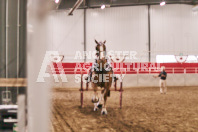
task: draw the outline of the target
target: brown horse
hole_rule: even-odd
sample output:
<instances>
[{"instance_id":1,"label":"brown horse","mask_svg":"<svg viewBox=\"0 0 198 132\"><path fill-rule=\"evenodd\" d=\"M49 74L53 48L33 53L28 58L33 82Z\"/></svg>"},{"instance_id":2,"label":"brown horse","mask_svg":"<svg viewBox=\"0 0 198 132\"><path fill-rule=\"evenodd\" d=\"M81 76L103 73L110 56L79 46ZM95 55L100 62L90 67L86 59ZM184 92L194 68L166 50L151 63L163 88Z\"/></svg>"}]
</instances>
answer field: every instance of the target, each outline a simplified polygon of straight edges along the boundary
<instances>
[{"instance_id":1,"label":"brown horse","mask_svg":"<svg viewBox=\"0 0 198 132\"><path fill-rule=\"evenodd\" d=\"M112 84L113 69L112 71L112 69L107 62L106 52L106 48L105 43L107 41L101 42L97 42L95 39L96 45L96 53L98 57L96 60L96 66L95 66L93 71L92 72L92 80L91 78L92 83L91 83L94 90L94 95L92 99L92 101L94 104L94 111L97 111L101 106L102 108L101 114L107 114L106 105L107 97L110 96L110 88ZM98 87L101 87L102 89L100 99L98 96L98 92L97 94Z\"/></svg>"}]
</instances>

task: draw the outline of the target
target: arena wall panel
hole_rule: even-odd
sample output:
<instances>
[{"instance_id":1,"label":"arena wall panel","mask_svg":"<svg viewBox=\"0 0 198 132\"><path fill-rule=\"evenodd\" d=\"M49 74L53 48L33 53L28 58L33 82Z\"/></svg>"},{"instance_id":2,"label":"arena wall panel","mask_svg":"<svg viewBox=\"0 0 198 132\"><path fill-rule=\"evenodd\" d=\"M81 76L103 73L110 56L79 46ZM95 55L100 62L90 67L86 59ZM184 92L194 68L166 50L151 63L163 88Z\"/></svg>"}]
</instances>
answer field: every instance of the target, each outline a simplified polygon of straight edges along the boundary
<instances>
[{"instance_id":1,"label":"arena wall panel","mask_svg":"<svg viewBox=\"0 0 198 132\"><path fill-rule=\"evenodd\" d=\"M157 75L155 74L138 74L140 75L134 74L128 74L130 75L125 75L123 82L123 86L124 88L135 87L159 87L159 78L153 78L153 75ZM196 74L168 74L167 81L167 86L198 86L198 82L197 81L198 75ZM54 83L54 87L63 88L80 88L80 83L76 83L75 80L75 75L67 75L68 82L64 82L62 83L60 79L60 82ZM85 81L83 84L83 85L85 89ZM118 88L119 86L119 80L118 82ZM89 87L91 88L91 86L89 83ZM113 85L112 86L113 88Z\"/></svg>"},{"instance_id":2,"label":"arena wall panel","mask_svg":"<svg viewBox=\"0 0 198 132\"><path fill-rule=\"evenodd\" d=\"M89 9L88 8L85 13L82 9L76 10L74 16L68 16L66 11L53 11L49 17L48 23L49 25L48 31L49 29L49 44L52 50L58 50L60 53L65 55L64 61L70 62L74 61L76 62L74 58L76 51L84 51L84 12L86 16L85 21L86 21L85 34L86 39L85 42L85 47L87 51L95 51L95 44L94 39L101 41L107 40L106 44L108 51L112 50L121 51L137 51L137 60L131 60L134 62L147 62L148 60L148 6L130 6L128 7L117 7L107 8L103 10L97 8L95 9ZM173 5L167 5L163 7L156 5L152 5L150 9L151 30L151 61L154 62L156 61L156 55L179 55L181 52L185 55L197 55L198 47L197 45L198 39L196 35L198 34L198 13L192 11L192 5L175 4ZM92 59L87 59L87 62L93 61L93 57ZM126 60L127 62L132 61L130 60ZM83 59L77 61L84 61Z\"/></svg>"},{"instance_id":3,"label":"arena wall panel","mask_svg":"<svg viewBox=\"0 0 198 132\"><path fill-rule=\"evenodd\" d=\"M105 10L97 9L89 9L87 10L86 19L87 23L86 24L86 37L87 43L86 41L87 49L88 51L92 51L95 50L95 44L94 39L98 39L96 40L101 41L107 40L106 44L107 48L107 51L113 50L116 51L137 51L137 60L131 60L137 62L144 62L148 61L148 56L146 51L148 51L148 7L146 6L131 6L129 7L118 7L106 8ZM125 60L128 61L132 61L130 60Z\"/></svg>"},{"instance_id":4,"label":"arena wall panel","mask_svg":"<svg viewBox=\"0 0 198 132\"><path fill-rule=\"evenodd\" d=\"M158 5L152 5L151 8L151 45L152 61L156 61L156 55L179 55L181 52L185 55L197 55L198 48L197 44L198 40L197 33L198 35L198 13L192 11L192 5L175 4L173 5L167 5L163 7L162 7Z\"/></svg>"},{"instance_id":5,"label":"arena wall panel","mask_svg":"<svg viewBox=\"0 0 198 132\"><path fill-rule=\"evenodd\" d=\"M167 79L167 86L185 86L185 74L168 74Z\"/></svg>"},{"instance_id":6,"label":"arena wall panel","mask_svg":"<svg viewBox=\"0 0 198 132\"><path fill-rule=\"evenodd\" d=\"M138 78L137 80L138 76L137 74L131 74L129 75L125 75L123 81L123 86L126 87L134 87L138 86Z\"/></svg>"},{"instance_id":7,"label":"arena wall panel","mask_svg":"<svg viewBox=\"0 0 198 132\"><path fill-rule=\"evenodd\" d=\"M157 75L160 73L160 69L161 65L166 67L167 77L167 86L198 86L197 80L198 74L198 63L182 63L184 64L178 63L148 63L147 67L145 67L141 68L142 64L147 64L145 63L131 63L130 67L124 72L117 70L115 70L115 68L120 69L127 68L128 63L113 63L112 65L114 68L114 72L117 76L118 75L122 73L124 75L123 84L124 87L155 87L159 86L159 78L153 78L153 75ZM62 66L66 75L67 79L68 82L64 83L59 82L54 84L54 87L61 87L66 88L64 87L74 88L78 88L80 87L80 83L76 83L76 81L80 82L80 74L85 74L82 76L87 76L87 73L92 63L61 63ZM60 75L60 71L57 70L57 66L58 66L55 62L52 73L58 76L59 80L61 81ZM152 68L156 69L152 71ZM85 87L85 83L84 81L84 85ZM153 67L154 65L156 68Z\"/></svg>"},{"instance_id":8,"label":"arena wall panel","mask_svg":"<svg viewBox=\"0 0 198 132\"><path fill-rule=\"evenodd\" d=\"M197 81L198 78L198 74L185 74L185 86L198 86L198 79Z\"/></svg>"},{"instance_id":9,"label":"arena wall panel","mask_svg":"<svg viewBox=\"0 0 198 132\"><path fill-rule=\"evenodd\" d=\"M54 87L63 88L80 88L80 82L78 83L75 82L75 77L76 75L69 74L71 75L66 75L67 79L68 82L63 82L62 83L61 78L59 74L58 77L59 82L55 82L54 85ZM85 82L84 85L85 87Z\"/></svg>"},{"instance_id":10,"label":"arena wall panel","mask_svg":"<svg viewBox=\"0 0 198 132\"><path fill-rule=\"evenodd\" d=\"M138 82L137 87L145 87L154 86L158 86L159 85L158 80L158 79L153 78L153 74L140 74L136 76L138 77L137 78Z\"/></svg>"},{"instance_id":11,"label":"arena wall panel","mask_svg":"<svg viewBox=\"0 0 198 132\"><path fill-rule=\"evenodd\" d=\"M74 15L69 17L66 11L53 11L50 15L47 22L48 24L48 43L50 47L51 50L55 51L59 51L60 54L65 56L63 61L72 62L85 61L82 59L75 59L76 51L78 51L82 52L84 49L84 24L84 11L82 10L76 10Z\"/></svg>"}]
</instances>

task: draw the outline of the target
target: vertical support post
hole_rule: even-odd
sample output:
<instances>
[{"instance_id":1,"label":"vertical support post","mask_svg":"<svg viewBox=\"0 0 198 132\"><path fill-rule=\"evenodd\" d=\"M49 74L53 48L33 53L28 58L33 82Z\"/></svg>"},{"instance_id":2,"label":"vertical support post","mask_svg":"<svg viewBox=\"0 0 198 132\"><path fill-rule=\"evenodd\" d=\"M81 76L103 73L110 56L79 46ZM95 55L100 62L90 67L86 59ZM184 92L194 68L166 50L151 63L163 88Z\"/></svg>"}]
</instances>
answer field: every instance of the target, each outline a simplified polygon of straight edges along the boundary
<instances>
[{"instance_id":1,"label":"vertical support post","mask_svg":"<svg viewBox=\"0 0 198 132\"><path fill-rule=\"evenodd\" d=\"M87 80L86 85L86 91L88 91L88 87L89 83Z\"/></svg>"},{"instance_id":2,"label":"vertical support post","mask_svg":"<svg viewBox=\"0 0 198 132\"><path fill-rule=\"evenodd\" d=\"M86 91L88 91L89 81L88 83L89 78L89 74L88 77L86 81ZM90 72L87 70L86 74L88 74Z\"/></svg>"},{"instance_id":3,"label":"vertical support post","mask_svg":"<svg viewBox=\"0 0 198 132\"><path fill-rule=\"evenodd\" d=\"M114 88L115 86L115 91L117 91L117 78L115 81Z\"/></svg>"},{"instance_id":4,"label":"vertical support post","mask_svg":"<svg viewBox=\"0 0 198 132\"><path fill-rule=\"evenodd\" d=\"M20 0L18 0L18 1L17 5L18 3L17 8L17 80L19 77L19 49L20 37L19 39L20 35ZM19 94L19 89L17 85L17 97Z\"/></svg>"},{"instance_id":5,"label":"vertical support post","mask_svg":"<svg viewBox=\"0 0 198 132\"><path fill-rule=\"evenodd\" d=\"M122 93L123 91L122 86L122 82L120 82L120 110L122 107Z\"/></svg>"},{"instance_id":6,"label":"vertical support post","mask_svg":"<svg viewBox=\"0 0 198 132\"><path fill-rule=\"evenodd\" d=\"M5 78L6 74L6 69L5 71L6 67L5 68L6 60L6 28L0 28L0 56L1 62L0 67L1 71L0 78ZM1 22L0 23L0 27L6 27L6 0L0 0L0 18ZM2 88L0 94L3 90L4 92L4 88Z\"/></svg>"},{"instance_id":7,"label":"vertical support post","mask_svg":"<svg viewBox=\"0 0 198 132\"><path fill-rule=\"evenodd\" d=\"M81 101L81 108L83 108L83 78L82 69L81 71L81 88L80 89L81 99L80 103Z\"/></svg>"},{"instance_id":8,"label":"vertical support post","mask_svg":"<svg viewBox=\"0 0 198 132\"><path fill-rule=\"evenodd\" d=\"M9 3L8 2L10 1L6 0L6 80L8 77L8 33L9 27L8 16L9 12L7 11L9 11L8 7L9 9ZM8 91L8 87L6 85L6 91ZM6 99L8 99L8 95L6 93Z\"/></svg>"},{"instance_id":9,"label":"vertical support post","mask_svg":"<svg viewBox=\"0 0 198 132\"><path fill-rule=\"evenodd\" d=\"M121 74L120 87L120 109L122 109L122 98L123 86L122 88L123 84L122 73Z\"/></svg>"},{"instance_id":10,"label":"vertical support post","mask_svg":"<svg viewBox=\"0 0 198 132\"><path fill-rule=\"evenodd\" d=\"M84 51L86 51L86 9L84 9ZM85 54L84 58L85 56L84 61L85 62L86 62L87 56Z\"/></svg>"},{"instance_id":11,"label":"vertical support post","mask_svg":"<svg viewBox=\"0 0 198 132\"><path fill-rule=\"evenodd\" d=\"M83 91L81 91L81 108L83 108Z\"/></svg>"},{"instance_id":12,"label":"vertical support post","mask_svg":"<svg viewBox=\"0 0 198 132\"><path fill-rule=\"evenodd\" d=\"M18 108L17 112L18 124L18 130L21 132L25 132L26 130L26 108L25 99L25 95L19 95L17 101L18 99Z\"/></svg>"},{"instance_id":13,"label":"vertical support post","mask_svg":"<svg viewBox=\"0 0 198 132\"><path fill-rule=\"evenodd\" d=\"M148 55L149 59L148 57L149 61L150 63L151 61L151 30L150 25L151 27L150 22L150 5L148 5Z\"/></svg>"},{"instance_id":14,"label":"vertical support post","mask_svg":"<svg viewBox=\"0 0 198 132\"><path fill-rule=\"evenodd\" d=\"M61 83L61 88L63 88L63 83L62 79L60 79Z\"/></svg>"}]
</instances>

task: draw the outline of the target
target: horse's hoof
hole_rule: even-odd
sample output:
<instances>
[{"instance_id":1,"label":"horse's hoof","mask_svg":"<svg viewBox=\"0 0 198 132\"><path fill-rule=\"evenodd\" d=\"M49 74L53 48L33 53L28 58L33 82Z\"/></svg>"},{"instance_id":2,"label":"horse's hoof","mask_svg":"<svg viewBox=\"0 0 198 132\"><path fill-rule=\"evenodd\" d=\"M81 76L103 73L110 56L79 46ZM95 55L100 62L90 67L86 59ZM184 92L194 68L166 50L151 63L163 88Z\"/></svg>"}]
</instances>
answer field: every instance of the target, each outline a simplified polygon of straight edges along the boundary
<instances>
[{"instance_id":1,"label":"horse's hoof","mask_svg":"<svg viewBox=\"0 0 198 132\"><path fill-rule=\"evenodd\" d=\"M98 111L98 108L94 108L94 111Z\"/></svg>"},{"instance_id":2,"label":"horse's hoof","mask_svg":"<svg viewBox=\"0 0 198 132\"><path fill-rule=\"evenodd\" d=\"M102 108L102 104L98 104L98 108L101 109Z\"/></svg>"},{"instance_id":3,"label":"horse's hoof","mask_svg":"<svg viewBox=\"0 0 198 132\"><path fill-rule=\"evenodd\" d=\"M102 111L101 114L103 115L107 115L107 111Z\"/></svg>"},{"instance_id":4,"label":"horse's hoof","mask_svg":"<svg viewBox=\"0 0 198 132\"><path fill-rule=\"evenodd\" d=\"M102 108L101 114L103 115L107 115L107 111L106 108Z\"/></svg>"},{"instance_id":5,"label":"horse's hoof","mask_svg":"<svg viewBox=\"0 0 198 132\"><path fill-rule=\"evenodd\" d=\"M98 103L99 101L99 99L92 99L92 103Z\"/></svg>"}]
</instances>

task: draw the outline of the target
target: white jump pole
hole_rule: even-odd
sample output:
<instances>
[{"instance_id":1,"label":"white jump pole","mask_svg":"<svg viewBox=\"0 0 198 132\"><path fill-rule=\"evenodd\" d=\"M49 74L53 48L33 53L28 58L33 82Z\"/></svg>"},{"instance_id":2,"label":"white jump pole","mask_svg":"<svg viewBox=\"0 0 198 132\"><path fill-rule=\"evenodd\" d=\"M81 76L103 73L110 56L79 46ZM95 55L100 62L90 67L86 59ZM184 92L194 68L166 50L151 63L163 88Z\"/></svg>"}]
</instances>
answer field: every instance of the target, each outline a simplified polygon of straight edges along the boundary
<instances>
[{"instance_id":1,"label":"white jump pole","mask_svg":"<svg viewBox=\"0 0 198 132\"><path fill-rule=\"evenodd\" d=\"M28 116L28 132L49 132L50 110L50 89L52 86L51 82L51 78L44 78L45 82L37 82L37 80L45 54L49 47L47 41L47 34L48 30L45 17L46 17L46 15L41 17L40 18L38 14L36 14L46 8L41 8L42 6L46 6L47 4L43 3L39 0L28 0L27 15L27 48L27 76L28 82L27 90Z\"/></svg>"}]
</instances>

